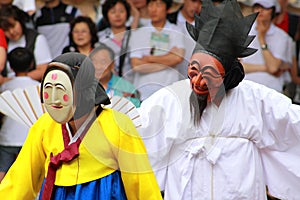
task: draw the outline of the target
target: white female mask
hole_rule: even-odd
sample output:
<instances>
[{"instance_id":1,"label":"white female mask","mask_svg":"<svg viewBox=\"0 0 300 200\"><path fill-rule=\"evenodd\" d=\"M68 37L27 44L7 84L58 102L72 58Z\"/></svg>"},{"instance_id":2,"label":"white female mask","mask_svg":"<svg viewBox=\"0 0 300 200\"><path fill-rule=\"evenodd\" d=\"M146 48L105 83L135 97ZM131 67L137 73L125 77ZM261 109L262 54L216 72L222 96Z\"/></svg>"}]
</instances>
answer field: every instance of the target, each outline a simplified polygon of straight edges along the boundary
<instances>
[{"instance_id":1,"label":"white female mask","mask_svg":"<svg viewBox=\"0 0 300 200\"><path fill-rule=\"evenodd\" d=\"M69 121L73 117L75 110L73 91L72 83L68 75L62 70L56 69L49 71L46 75L42 85L43 89L43 96L42 96L45 107L50 116L58 123L63 124Z\"/></svg>"}]
</instances>

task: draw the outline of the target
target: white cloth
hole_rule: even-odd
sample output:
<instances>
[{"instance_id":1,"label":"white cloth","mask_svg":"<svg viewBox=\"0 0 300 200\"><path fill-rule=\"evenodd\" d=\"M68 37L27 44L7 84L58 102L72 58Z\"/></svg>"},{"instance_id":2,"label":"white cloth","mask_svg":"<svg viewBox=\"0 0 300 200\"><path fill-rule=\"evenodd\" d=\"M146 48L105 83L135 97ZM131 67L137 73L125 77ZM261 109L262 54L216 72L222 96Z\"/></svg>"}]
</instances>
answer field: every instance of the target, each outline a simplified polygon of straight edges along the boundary
<instances>
[{"instance_id":1,"label":"white cloth","mask_svg":"<svg viewBox=\"0 0 300 200\"><path fill-rule=\"evenodd\" d=\"M52 57L55 58L60 55L63 51L63 48L69 45L70 43L69 39L70 25L70 21L71 21L70 17L65 16L68 15L66 14L70 15L75 7L71 5L67 5L66 7L60 4L59 5L59 6L55 8L52 9L54 13L52 13L53 15L60 16L60 22L53 22L49 23L49 21L45 20L44 24L40 25L39 23L36 28L39 33L43 34L47 40L48 44L51 54ZM42 17L42 19L47 17L49 18L53 17L49 15L46 16L42 14L42 9L46 7L42 7L42 8L37 10L34 17L35 22L38 18ZM74 18L82 15L81 11L77 8L76 11L74 15Z\"/></svg>"},{"instance_id":2,"label":"white cloth","mask_svg":"<svg viewBox=\"0 0 300 200\"><path fill-rule=\"evenodd\" d=\"M36 9L36 7L35 0L13 0L12 4L16 6L20 9L26 12L31 11L35 11Z\"/></svg>"},{"instance_id":3,"label":"white cloth","mask_svg":"<svg viewBox=\"0 0 300 200\"><path fill-rule=\"evenodd\" d=\"M265 39L269 49L273 56L285 62L292 63L292 52L293 50L291 44L292 44L292 40L290 36L282 30L273 24L272 23L268 31L267 31ZM274 76L267 72L253 72L245 74L245 79L253 81L274 89L282 93L284 83L290 79L288 72L283 74L278 77ZM255 64L265 64L265 62L261 51L260 44L256 36L249 47L257 49L257 52L249 56L242 59L242 63ZM256 27L256 23L254 23L250 32L249 35L257 35Z\"/></svg>"},{"instance_id":4,"label":"white cloth","mask_svg":"<svg viewBox=\"0 0 300 200\"><path fill-rule=\"evenodd\" d=\"M143 73L133 72L133 83L136 88L140 93L141 95L140 99L143 100L159 89L179 80L181 76L176 66L170 67L160 71L151 73ZM130 58L141 58L144 56L150 55L151 48L153 47L151 43L151 37L152 33L158 33L158 32L150 23L147 27L143 27L139 29L134 30L132 33L129 44L130 46ZM168 45L160 49L161 56L166 53L173 47L184 48L183 35L180 28L174 24L172 24L167 21L163 29L159 33L168 35L169 39Z\"/></svg>"},{"instance_id":5,"label":"white cloth","mask_svg":"<svg viewBox=\"0 0 300 200\"><path fill-rule=\"evenodd\" d=\"M49 46L49 48L51 44L50 52L51 50L51 56L54 58L58 56L63 52L63 48L68 45L69 45L69 40L70 24L68 23L59 23L54 26L52 24L48 25L40 26L37 28L38 32L42 34L47 38Z\"/></svg>"},{"instance_id":6,"label":"white cloth","mask_svg":"<svg viewBox=\"0 0 300 200\"><path fill-rule=\"evenodd\" d=\"M3 117L2 125L0 131L0 145L7 146L22 146L27 136L27 135L29 128L26 126L6 116ZM1 85L1 92L8 90L12 91L17 88L25 88L34 85L38 85L41 83L37 81L32 79L31 78L26 76L21 76L23 77L15 77L12 79L6 82Z\"/></svg>"},{"instance_id":7,"label":"white cloth","mask_svg":"<svg viewBox=\"0 0 300 200\"><path fill-rule=\"evenodd\" d=\"M36 65L42 64L49 63L52 59L49 47L46 39L44 35L40 34L36 38L34 50L34 54ZM18 47L25 47L26 42L24 34L18 41L9 41L8 46L8 52L9 52L15 48ZM9 77L14 76L14 72L10 69L8 62L8 69L9 73L8 75Z\"/></svg>"},{"instance_id":8,"label":"white cloth","mask_svg":"<svg viewBox=\"0 0 300 200\"><path fill-rule=\"evenodd\" d=\"M189 99L191 92L189 80L182 80L158 91L143 102L138 110L141 117L142 127L138 129L142 136L146 146L149 158L161 189L165 191L165 200L212 199L216 200L235 199L261 200L266 198L266 185L268 185L269 191L275 196L282 199L300 199L300 107L291 103L290 99L280 93L259 84L250 81L244 80L235 88L229 91L218 108L210 102L204 111L198 127L194 126L190 112Z\"/></svg>"}]
</instances>

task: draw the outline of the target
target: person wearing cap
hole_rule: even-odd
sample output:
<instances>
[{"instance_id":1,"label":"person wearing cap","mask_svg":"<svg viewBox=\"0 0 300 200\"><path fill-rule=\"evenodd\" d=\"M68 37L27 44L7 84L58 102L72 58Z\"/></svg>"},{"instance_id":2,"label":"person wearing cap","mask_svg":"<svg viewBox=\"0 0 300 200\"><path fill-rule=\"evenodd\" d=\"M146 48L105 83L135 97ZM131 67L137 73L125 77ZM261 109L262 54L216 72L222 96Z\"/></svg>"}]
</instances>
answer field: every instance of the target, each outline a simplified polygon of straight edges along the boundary
<instances>
[{"instance_id":1,"label":"person wearing cap","mask_svg":"<svg viewBox=\"0 0 300 200\"><path fill-rule=\"evenodd\" d=\"M290 77L288 70L291 68L293 51L292 46L292 38L285 32L273 24L272 20L275 16L276 6L276 0L254 0L253 3L253 8L252 6L254 12L259 12L258 16L250 32L251 35L257 35L257 36L250 45L250 47L258 49L258 51L248 57L242 59L242 61L246 75L245 79L250 80L262 84L275 90L279 92L282 92L285 83L290 81Z\"/></svg>"},{"instance_id":2,"label":"person wearing cap","mask_svg":"<svg viewBox=\"0 0 300 200\"><path fill-rule=\"evenodd\" d=\"M95 69L90 59L82 54L76 53L67 53L55 58L48 66L41 83L41 99L48 113L41 116L31 128L23 147L15 162L6 175L0 185L0 199L33 199L40 190L40 199L98 199L102 200L117 199L161 199L161 195L147 156L143 142L130 119L125 115L109 109L103 108L102 105L108 105L110 101L103 88L95 78Z\"/></svg>"},{"instance_id":3,"label":"person wearing cap","mask_svg":"<svg viewBox=\"0 0 300 200\"><path fill-rule=\"evenodd\" d=\"M187 72L189 78L175 83L156 92L143 102L138 110L141 117L142 126L138 129L145 143L149 158L161 189L164 193L164 200L209 199L236 199L257 200L266 199L266 185L273 196L282 199L300 199L300 178L299 174L300 160L300 107L291 103L290 99L282 94L262 85L244 79L244 69L238 58L245 58L257 51L249 46L255 35L247 35L256 18L257 12L244 17L236 0L224 0L219 6L214 6L211 0L203 0L201 15L195 17L195 26L187 23L187 29L191 36L196 42Z\"/></svg>"}]
</instances>

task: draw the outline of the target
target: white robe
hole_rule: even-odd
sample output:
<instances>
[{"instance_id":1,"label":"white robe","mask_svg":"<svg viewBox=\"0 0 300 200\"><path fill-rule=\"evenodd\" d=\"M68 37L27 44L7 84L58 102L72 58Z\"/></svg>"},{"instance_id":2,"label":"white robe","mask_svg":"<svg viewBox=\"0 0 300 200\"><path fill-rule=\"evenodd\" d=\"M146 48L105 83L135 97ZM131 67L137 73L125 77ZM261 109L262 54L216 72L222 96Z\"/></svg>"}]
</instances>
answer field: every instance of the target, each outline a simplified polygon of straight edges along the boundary
<instances>
[{"instance_id":1,"label":"white robe","mask_svg":"<svg viewBox=\"0 0 300 200\"><path fill-rule=\"evenodd\" d=\"M227 200L238 199L261 200L266 198L266 184L271 194L282 199L300 199L300 106L293 105L287 97L271 89L253 82L244 80L239 86L229 91L218 108L213 104L209 103L202 116L199 126L195 128L190 112L189 98L191 93L189 80L183 80L160 90L144 101L138 110L141 116L142 126L139 131L143 138L154 170L161 189L165 191L165 200L175 200L180 199L184 200L201 199Z\"/></svg>"}]
</instances>

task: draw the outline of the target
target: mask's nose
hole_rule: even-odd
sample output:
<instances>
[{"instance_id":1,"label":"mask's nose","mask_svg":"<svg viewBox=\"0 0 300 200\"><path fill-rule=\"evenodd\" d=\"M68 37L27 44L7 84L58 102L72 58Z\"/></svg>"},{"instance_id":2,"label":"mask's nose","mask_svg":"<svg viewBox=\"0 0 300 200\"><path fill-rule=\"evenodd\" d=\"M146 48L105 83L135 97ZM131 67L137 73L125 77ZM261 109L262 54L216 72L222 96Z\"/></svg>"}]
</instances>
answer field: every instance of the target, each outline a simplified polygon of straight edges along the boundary
<instances>
[{"instance_id":1,"label":"mask's nose","mask_svg":"<svg viewBox=\"0 0 300 200\"><path fill-rule=\"evenodd\" d=\"M58 95L58 92L56 88L54 87L52 90L52 102L56 105L60 105L61 103L61 101Z\"/></svg>"}]
</instances>

